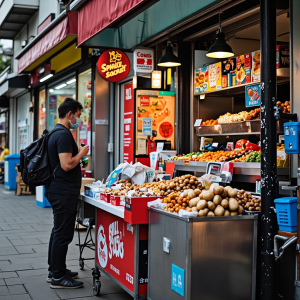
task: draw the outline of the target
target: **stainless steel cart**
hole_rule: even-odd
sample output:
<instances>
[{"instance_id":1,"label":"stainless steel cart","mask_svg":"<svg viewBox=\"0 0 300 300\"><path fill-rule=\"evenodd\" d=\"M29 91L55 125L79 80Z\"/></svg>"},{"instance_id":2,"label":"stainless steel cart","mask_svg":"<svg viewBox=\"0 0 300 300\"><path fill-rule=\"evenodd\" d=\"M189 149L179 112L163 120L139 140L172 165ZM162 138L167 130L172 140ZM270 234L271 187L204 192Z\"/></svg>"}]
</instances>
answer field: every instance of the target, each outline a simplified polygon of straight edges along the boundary
<instances>
[{"instance_id":1,"label":"stainless steel cart","mask_svg":"<svg viewBox=\"0 0 300 300\"><path fill-rule=\"evenodd\" d=\"M258 215L250 215L231 217L208 217L182 218L177 215L157 209L151 208L149 214L149 252L148 275L148 300L170 299L174 300L178 299L195 300L207 299L212 300L255 300L256 272L257 230Z\"/></svg>"}]
</instances>

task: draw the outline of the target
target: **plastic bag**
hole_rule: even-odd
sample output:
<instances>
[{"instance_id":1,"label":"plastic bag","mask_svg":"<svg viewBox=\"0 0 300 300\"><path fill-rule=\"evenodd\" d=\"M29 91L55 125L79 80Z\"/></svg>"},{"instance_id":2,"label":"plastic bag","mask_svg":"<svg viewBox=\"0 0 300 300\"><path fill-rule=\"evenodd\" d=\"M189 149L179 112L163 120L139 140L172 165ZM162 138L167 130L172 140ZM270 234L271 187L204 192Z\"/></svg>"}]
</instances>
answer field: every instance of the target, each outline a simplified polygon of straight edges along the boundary
<instances>
[{"instance_id":1,"label":"plastic bag","mask_svg":"<svg viewBox=\"0 0 300 300\"><path fill-rule=\"evenodd\" d=\"M196 217L198 216L198 212L190 212L183 209L182 209L180 210L179 211L179 216L182 217L190 218L191 217Z\"/></svg>"}]
</instances>

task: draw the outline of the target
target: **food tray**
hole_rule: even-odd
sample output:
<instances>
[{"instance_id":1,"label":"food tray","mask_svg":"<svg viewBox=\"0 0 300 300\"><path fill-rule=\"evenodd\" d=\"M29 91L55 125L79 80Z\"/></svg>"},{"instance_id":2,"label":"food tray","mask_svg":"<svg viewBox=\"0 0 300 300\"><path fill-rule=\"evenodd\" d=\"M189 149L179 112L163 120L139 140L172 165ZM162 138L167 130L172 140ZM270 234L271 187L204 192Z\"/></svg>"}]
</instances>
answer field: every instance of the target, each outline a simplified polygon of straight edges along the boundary
<instances>
[{"instance_id":1,"label":"food tray","mask_svg":"<svg viewBox=\"0 0 300 300\"><path fill-rule=\"evenodd\" d=\"M250 132L260 132L261 130L261 120L259 119L255 120L252 120L246 121L248 126L249 126L250 130Z\"/></svg>"},{"instance_id":2,"label":"food tray","mask_svg":"<svg viewBox=\"0 0 300 300\"><path fill-rule=\"evenodd\" d=\"M208 125L206 126L202 126L197 128L197 135L216 134L220 134L222 133L221 128L221 126L219 125Z\"/></svg>"},{"instance_id":3,"label":"food tray","mask_svg":"<svg viewBox=\"0 0 300 300\"><path fill-rule=\"evenodd\" d=\"M252 211L244 210L246 215L259 214L262 212L260 211Z\"/></svg>"},{"instance_id":4,"label":"food tray","mask_svg":"<svg viewBox=\"0 0 300 300\"><path fill-rule=\"evenodd\" d=\"M246 122L244 121L240 122L228 123L220 123L221 129L222 134L237 133L245 133L249 132L249 127L248 127Z\"/></svg>"}]
</instances>

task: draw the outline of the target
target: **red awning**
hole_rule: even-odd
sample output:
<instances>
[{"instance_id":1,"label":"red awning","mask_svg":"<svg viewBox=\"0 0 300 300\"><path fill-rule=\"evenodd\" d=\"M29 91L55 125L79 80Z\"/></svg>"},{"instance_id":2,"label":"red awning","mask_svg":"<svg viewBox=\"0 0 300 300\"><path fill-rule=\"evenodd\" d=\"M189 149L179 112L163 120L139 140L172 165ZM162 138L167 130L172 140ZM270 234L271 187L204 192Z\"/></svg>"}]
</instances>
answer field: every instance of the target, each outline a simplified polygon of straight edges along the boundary
<instances>
[{"instance_id":1,"label":"red awning","mask_svg":"<svg viewBox=\"0 0 300 300\"><path fill-rule=\"evenodd\" d=\"M77 12L68 12L65 18L53 28L45 34L41 33L32 43L32 47L29 47L27 51L18 58L18 73L24 72L23 71L52 49L59 44L69 35L77 35L78 21L77 15L78 16Z\"/></svg>"},{"instance_id":2,"label":"red awning","mask_svg":"<svg viewBox=\"0 0 300 300\"><path fill-rule=\"evenodd\" d=\"M123 17L133 11L138 7L148 1L146 0L116 0L112 1L104 0L91 0L81 8L78 13L78 47L92 37L106 28L111 26Z\"/></svg>"}]
</instances>

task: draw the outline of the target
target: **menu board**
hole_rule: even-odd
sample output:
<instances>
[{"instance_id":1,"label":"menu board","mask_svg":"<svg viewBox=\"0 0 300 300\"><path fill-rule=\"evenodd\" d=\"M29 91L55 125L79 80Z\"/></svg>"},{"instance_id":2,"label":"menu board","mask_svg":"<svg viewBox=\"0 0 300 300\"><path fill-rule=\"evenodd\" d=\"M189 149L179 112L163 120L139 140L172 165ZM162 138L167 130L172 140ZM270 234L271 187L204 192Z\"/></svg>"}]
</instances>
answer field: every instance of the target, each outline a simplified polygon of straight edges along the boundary
<instances>
[{"instance_id":1,"label":"menu board","mask_svg":"<svg viewBox=\"0 0 300 300\"><path fill-rule=\"evenodd\" d=\"M153 140L166 140L171 142L171 148L174 149L175 135L175 130L174 126L175 122L175 92L164 91L146 90L136 90L136 146L138 139L146 139L150 136L153 136ZM138 149L136 149L136 154L138 154Z\"/></svg>"}]
</instances>

